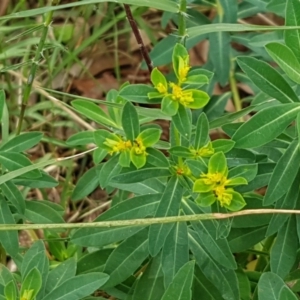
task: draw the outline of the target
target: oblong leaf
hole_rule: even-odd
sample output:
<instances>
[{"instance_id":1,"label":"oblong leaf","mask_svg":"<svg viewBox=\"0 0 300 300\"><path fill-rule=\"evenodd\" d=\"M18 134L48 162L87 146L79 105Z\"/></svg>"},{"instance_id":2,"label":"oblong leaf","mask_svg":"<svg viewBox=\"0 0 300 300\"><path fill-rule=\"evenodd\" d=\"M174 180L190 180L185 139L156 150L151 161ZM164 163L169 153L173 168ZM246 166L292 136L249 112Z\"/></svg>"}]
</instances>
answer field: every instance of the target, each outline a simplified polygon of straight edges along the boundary
<instances>
[{"instance_id":1,"label":"oblong leaf","mask_svg":"<svg viewBox=\"0 0 300 300\"><path fill-rule=\"evenodd\" d=\"M107 126L111 126L115 128L119 128L118 127L113 120L111 120L109 116L105 114L103 110L100 107L100 106L92 102L84 100L73 100L71 103L74 108L79 112L88 118L94 121L99 124L101 124Z\"/></svg>"},{"instance_id":2,"label":"oblong leaf","mask_svg":"<svg viewBox=\"0 0 300 300\"><path fill-rule=\"evenodd\" d=\"M300 105L296 104L283 104L274 106L261 110L239 128L233 136L232 139L236 142L235 147L238 148L253 148L261 146L271 141L284 131L289 124L295 119L297 115L300 110Z\"/></svg>"},{"instance_id":3,"label":"oblong leaf","mask_svg":"<svg viewBox=\"0 0 300 300\"><path fill-rule=\"evenodd\" d=\"M99 184L99 169L103 166L99 165L101 166L95 166L90 169L80 177L73 192L71 196L72 201L77 201L84 198L85 197L95 190L96 188Z\"/></svg>"},{"instance_id":4,"label":"oblong leaf","mask_svg":"<svg viewBox=\"0 0 300 300\"><path fill-rule=\"evenodd\" d=\"M180 205L183 189L177 177L173 176L169 181L163 194L161 198L154 217L178 216ZM150 226L149 235L149 251L152 256L156 256L165 243L165 240L168 235L174 224L154 224Z\"/></svg>"},{"instance_id":5,"label":"oblong leaf","mask_svg":"<svg viewBox=\"0 0 300 300\"><path fill-rule=\"evenodd\" d=\"M7 253L13 256L17 255L19 249L18 236L18 232L16 231L0 231L0 242L3 247ZM0 200L0 224L15 224L15 221L13 216L5 200L1 195Z\"/></svg>"},{"instance_id":6,"label":"oblong leaf","mask_svg":"<svg viewBox=\"0 0 300 300\"><path fill-rule=\"evenodd\" d=\"M192 293L191 294L192 279L193 281L194 266L195 262L193 261L189 261L191 262L187 262L184 266L182 266L165 292L162 298L162 300L184 299L191 299Z\"/></svg>"},{"instance_id":7,"label":"oblong leaf","mask_svg":"<svg viewBox=\"0 0 300 300\"><path fill-rule=\"evenodd\" d=\"M122 126L126 135L126 138L129 140L134 141L137 136L138 136L140 131L139 120L137 112L133 104L129 102L127 102L124 106L122 112Z\"/></svg>"},{"instance_id":8,"label":"oblong leaf","mask_svg":"<svg viewBox=\"0 0 300 300\"><path fill-rule=\"evenodd\" d=\"M104 288L112 287L122 282L135 272L142 263L149 255L148 248L148 228L146 228L122 242L111 254L108 259L105 265L104 272L110 275L109 279L105 284Z\"/></svg>"},{"instance_id":9,"label":"oblong leaf","mask_svg":"<svg viewBox=\"0 0 300 300\"><path fill-rule=\"evenodd\" d=\"M18 170L24 167L32 165L31 161L25 156L19 153L15 152L0 152L0 162L4 167L10 171L13 171ZM41 176L39 170L36 169L26 173L27 174L23 174L24 177L31 178L36 178Z\"/></svg>"},{"instance_id":10,"label":"oblong leaf","mask_svg":"<svg viewBox=\"0 0 300 300\"><path fill-rule=\"evenodd\" d=\"M280 43L275 42L265 45L266 49L269 54L280 67L287 75L290 79L299 84L300 82L300 64L292 50L285 45Z\"/></svg>"},{"instance_id":11,"label":"oblong leaf","mask_svg":"<svg viewBox=\"0 0 300 300\"><path fill-rule=\"evenodd\" d=\"M52 299L61 300L78 300L84 298L92 293L106 282L109 278L108 274L97 272L99 273L95 273L85 274L79 275L75 277L69 279L64 282L55 289L53 290L42 299L45 300L54 300Z\"/></svg>"},{"instance_id":12,"label":"oblong leaf","mask_svg":"<svg viewBox=\"0 0 300 300\"><path fill-rule=\"evenodd\" d=\"M234 271L225 269L216 264L215 262L203 248L202 245L201 240L195 231L189 231L189 240L190 248L195 257L196 262L199 266L201 270L205 275L215 286L219 291L224 299L229 300L240 300L239 295L237 278Z\"/></svg>"},{"instance_id":13,"label":"oblong leaf","mask_svg":"<svg viewBox=\"0 0 300 300\"><path fill-rule=\"evenodd\" d=\"M129 172L120 174L120 175L115 176L111 179L112 183L123 183L121 184L128 183L134 183L143 181L147 179L153 178L166 177L170 176L171 174L168 168L161 168L156 167L152 168L147 168Z\"/></svg>"},{"instance_id":14,"label":"oblong leaf","mask_svg":"<svg viewBox=\"0 0 300 300\"><path fill-rule=\"evenodd\" d=\"M262 61L260 61L252 57L239 57L238 62L243 71L247 74L253 83L258 87L265 93L283 103L300 102L296 94L291 87L281 75L273 68L268 64Z\"/></svg>"},{"instance_id":15,"label":"oblong leaf","mask_svg":"<svg viewBox=\"0 0 300 300\"><path fill-rule=\"evenodd\" d=\"M298 246L298 240L296 224L296 216L291 216L289 221L279 230L277 237L273 246L271 250L270 257L270 263L271 271L279 276L284 279L289 273L296 259Z\"/></svg>"},{"instance_id":16,"label":"oblong leaf","mask_svg":"<svg viewBox=\"0 0 300 300\"><path fill-rule=\"evenodd\" d=\"M42 138L43 134L39 132L27 132L29 133L24 133L20 135L16 136L11 139L6 143L0 147L0 151L11 152L22 152L27 150L31 148L37 144Z\"/></svg>"},{"instance_id":17,"label":"oblong leaf","mask_svg":"<svg viewBox=\"0 0 300 300\"><path fill-rule=\"evenodd\" d=\"M277 275L271 272L267 272L263 274L262 275L258 283L258 299L261 300L279 300L279 296L282 288L285 284L283 280Z\"/></svg>"},{"instance_id":18,"label":"oblong leaf","mask_svg":"<svg viewBox=\"0 0 300 300\"><path fill-rule=\"evenodd\" d=\"M166 239L162 252L162 268L164 275L164 279L165 287L169 286L179 269L185 265L189 260L188 234L187 229L187 222L176 222Z\"/></svg>"},{"instance_id":19,"label":"oblong leaf","mask_svg":"<svg viewBox=\"0 0 300 300\"><path fill-rule=\"evenodd\" d=\"M294 180L297 175L299 168L295 167L300 165L300 156L299 145L297 140L293 141L277 163L272 175L269 183L268 188L263 201L264 205L268 205L274 203L290 189Z\"/></svg>"}]
</instances>

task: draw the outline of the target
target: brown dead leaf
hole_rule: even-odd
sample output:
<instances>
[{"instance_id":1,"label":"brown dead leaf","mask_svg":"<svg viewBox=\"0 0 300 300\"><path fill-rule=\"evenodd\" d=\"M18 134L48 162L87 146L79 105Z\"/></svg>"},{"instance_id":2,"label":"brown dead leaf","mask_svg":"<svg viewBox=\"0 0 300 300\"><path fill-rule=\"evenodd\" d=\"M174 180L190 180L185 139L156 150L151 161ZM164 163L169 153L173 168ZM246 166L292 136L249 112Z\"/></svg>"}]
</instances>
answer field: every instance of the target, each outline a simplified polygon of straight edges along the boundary
<instances>
[{"instance_id":1,"label":"brown dead leaf","mask_svg":"<svg viewBox=\"0 0 300 300\"><path fill-rule=\"evenodd\" d=\"M80 92L82 96L95 99L101 99L103 98L105 93L112 89L118 89L119 86L117 81L115 77L110 73L108 72L104 72L101 77L96 79L86 78L73 79L72 87Z\"/></svg>"}]
</instances>

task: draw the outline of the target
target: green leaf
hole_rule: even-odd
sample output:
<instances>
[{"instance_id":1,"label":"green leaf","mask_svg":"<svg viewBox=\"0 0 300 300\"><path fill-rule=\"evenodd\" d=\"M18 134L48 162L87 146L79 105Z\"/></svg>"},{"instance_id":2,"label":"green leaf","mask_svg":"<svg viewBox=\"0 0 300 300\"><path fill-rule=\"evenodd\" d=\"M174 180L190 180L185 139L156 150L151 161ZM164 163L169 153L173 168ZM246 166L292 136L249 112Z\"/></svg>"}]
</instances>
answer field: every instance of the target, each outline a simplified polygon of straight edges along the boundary
<instances>
[{"instance_id":1,"label":"green leaf","mask_svg":"<svg viewBox=\"0 0 300 300\"><path fill-rule=\"evenodd\" d=\"M195 265L195 269L193 287L193 296L194 294L193 300L197 300L197 295L201 295L201 300L210 300L214 299L219 300L223 299L218 290L213 284L212 282L207 279L201 270L198 266L199 265Z\"/></svg>"},{"instance_id":2,"label":"green leaf","mask_svg":"<svg viewBox=\"0 0 300 300\"><path fill-rule=\"evenodd\" d=\"M260 215L250 214L252 215L243 216L242 218L238 217L233 218L232 223L232 227L235 228L248 228L259 227L264 225L268 225L272 217L271 215L266 215L268 214L262 215L264 214ZM265 208L262 204L263 196L259 195L255 193L251 193L247 194L244 194L243 196L247 204L244 208L245 209L261 209ZM271 208L273 207L269 206L267 208Z\"/></svg>"},{"instance_id":3,"label":"green leaf","mask_svg":"<svg viewBox=\"0 0 300 300\"><path fill-rule=\"evenodd\" d=\"M172 121L176 128L179 132L184 138L189 139L191 134L191 117L190 110L185 108L183 105L179 105L178 111L177 114L172 117Z\"/></svg>"},{"instance_id":4,"label":"green leaf","mask_svg":"<svg viewBox=\"0 0 300 300\"><path fill-rule=\"evenodd\" d=\"M170 232L166 239L162 252L162 268L164 275L164 284L167 288L172 281L175 275L183 265L185 265L189 260L189 250L188 243L187 226L186 222L177 222Z\"/></svg>"},{"instance_id":5,"label":"green leaf","mask_svg":"<svg viewBox=\"0 0 300 300\"><path fill-rule=\"evenodd\" d=\"M44 201L38 200L40 201L26 201L26 203L25 218L36 224L47 224L60 223L64 223L64 220L61 213L59 211L63 208L59 205L54 203L52 203L49 201Z\"/></svg>"},{"instance_id":6,"label":"green leaf","mask_svg":"<svg viewBox=\"0 0 300 300\"><path fill-rule=\"evenodd\" d=\"M295 216L291 216L289 220L279 231L277 237L273 246L271 250L270 257L270 261L271 271L279 276L284 279L289 273L294 264L297 255L298 243L296 224L296 220Z\"/></svg>"},{"instance_id":7,"label":"green leaf","mask_svg":"<svg viewBox=\"0 0 300 300\"><path fill-rule=\"evenodd\" d=\"M129 184L114 183L110 183L110 186L113 187L126 191L129 191L137 195L155 194L159 193L163 193L163 192L165 188L164 184L158 179L156 178L152 178L141 182Z\"/></svg>"},{"instance_id":8,"label":"green leaf","mask_svg":"<svg viewBox=\"0 0 300 300\"><path fill-rule=\"evenodd\" d=\"M31 166L32 164L30 160L22 154L14 152L0 152L0 162L4 167L10 171L12 171L20 169L27 166ZM29 178L37 178L41 176L40 172L36 169L26 173L22 176Z\"/></svg>"},{"instance_id":9,"label":"green leaf","mask_svg":"<svg viewBox=\"0 0 300 300\"><path fill-rule=\"evenodd\" d=\"M266 108L260 111L256 114L248 121L238 128L238 129L232 138L236 142L235 147L240 148L253 148L261 146L266 144L271 141L284 131L289 124L295 119L297 115L300 110L300 106L297 104L282 104Z\"/></svg>"},{"instance_id":10,"label":"green leaf","mask_svg":"<svg viewBox=\"0 0 300 300\"><path fill-rule=\"evenodd\" d=\"M189 59L189 55L187 50L182 44L178 43L177 42L173 49L172 60L174 72L177 78L179 79L180 60L181 61L185 61Z\"/></svg>"},{"instance_id":11,"label":"green leaf","mask_svg":"<svg viewBox=\"0 0 300 300\"><path fill-rule=\"evenodd\" d=\"M231 64L230 59L230 45L231 39L229 33L225 32L217 31L219 32L211 33L209 36L210 47L209 54L218 80L221 86L225 86L228 82L229 78L230 64Z\"/></svg>"},{"instance_id":12,"label":"green leaf","mask_svg":"<svg viewBox=\"0 0 300 300\"><path fill-rule=\"evenodd\" d=\"M230 179L236 178L237 177L241 177L245 178L248 182L254 179L257 173L258 169L258 164L249 164L247 165L241 165L233 168L229 170L228 177Z\"/></svg>"},{"instance_id":13,"label":"green leaf","mask_svg":"<svg viewBox=\"0 0 300 300\"><path fill-rule=\"evenodd\" d=\"M75 188L72 193L71 197L72 201L77 201L82 199L88 195L96 189L99 184L99 173L100 167L98 166L94 166L81 176L78 181Z\"/></svg>"},{"instance_id":14,"label":"green leaf","mask_svg":"<svg viewBox=\"0 0 300 300\"><path fill-rule=\"evenodd\" d=\"M194 156L189 148L181 146L175 146L173 147L169 150L170 154L180 157L189 158L193 158Z\"/></svg>"},{"instance_id":15,"label":"green leaf","mask_svg":"<svg viewBox=\"0 0 300 300\"><path fill-rule=\"evenodd\" d=\"M40 273L37 268L34 268L30 270L24 279L22 283L20 294L21 295L21 299L35 299L36 296L41 288L42 284L42 277ZM29 295L30 295L30 297L26 296Z\"/></svg>"},{"instance_id":16,"label":"green leaf","mask_svg":"<svg viewBox=\"0 0 300 300\"><path fill-rule=\"evenodd\" d=\"M85 116L89 119L96 122L97 123L102 125L111 127L118 128L117 124L112 120L106 114L101 108L100 106L92 102L91 102L84 100L73 100L71 103L74 108L80 113Z\"/></svg>"},{"instance_id":17,"label":"green leaf","mask_svg":"<svg viewBox=\"0 0 300 300\"><path fill-rule=\"evenodd\" d=\"M122 282L135 272L149 255L148 250L148 228L145 228L134 235L130 237L124 241L112 252L107 261L105 265L104 272L110 275L109 280L105 283L104 289L109 287L113 287Z\"/></svg>"},{"instance_id":18,"label":"green leaf","mask_svg":"<svg viewBox=\"0 0 300 300\"><path fill-rule=\"evenodd\" d=\"M37 144L42 138L43 134L39 132L27 132L29 133L24 133L20 135L14 137L0 147L0 151L9 152L22 152L27 150L31 148Z\"/></svg>"},{"instance_id":19,"label":"green leaf","mask_svg":"<svg viewBox=\"0 0 300 300\"><path fill-rule=\"evenodd\" d=\"M258 300L279 300L279 296L282 288L285 284L283 280L277 275L273 273L269 272L267 272L262 274L258 283Z\"/></svg>"},{"instance_id":20,"label":"green leaf","mask_svg":"<svg viewBox=\"0 0 300 300\"><path fill-rule=\"evenodd\" d=\"M25 200L21 192L20 191L12 181L9 181L1 185L1 189L3 194L7 199L18 211L21 215L24 214L25 210Z\"/></svg>"},{"instance_id":21,"label":"green leaf","mask_svg":"<svg viewBox=\"0 0 300 300\"><path fill-rule=\"evenodd\" d=\"M235 143L234 141L226 139L220 139L212 141L212 146L216 153L217 152L221 152L226 153L228 152L234 147Z\"/></svg>"},{"instance_id":22,"label":"green leaf","mask_svg":"<svg viewBox=\"0 0 300 300\"><path fill-rule=\"evenodd\" d=\"M134 106L131 102L127 102L124 106L122 112L122 126L124 130L127 139L133 141L136 139L140 132L140 128L138 115L136 110Z\"/></svg>"},{"instance_id":23,"label":"green leaf","mask_svg":"<svg viewBox=\"0 0 300 300\"><path fill-rule=\"evenodd\" d=\"M276 165L270 180L267 191L264 198L264 205L268 205L273 203L286 193L291 187L294 180L297 175L299 168L294 166L299 166L300 162L300 153L297 139L291 143L289 147L282 156Z\"/></svg>"},{"instance_id":24,"label":"green leaf","mask_svg":"<svg viewBox=\"0 0 300 300\"><path fill-rule=\"evenodd\" d=\"M28 178L28 179L20 177L18 178L13 179L13 183L14 183L17 185L19 185L34 188L50 188L54 187L58 185L58 182L52 177L45 172L41 170L40 169L41 177L35 178ZM32 165L28 167L38 168L34 165ZM8 175L12 173L11 171ZM17 171L14 172L18 172L18 169Z\"/></svg>"},{"instance_id":25,"label":"green leaf","mask_svg":"<svg viewBox=\"0 0 300 300\"><path fill-rule=\"evenodd\" d=\"M157 208L161 194L152 194L148 195L144 195L135 197L121 202L112 207L107 211L100 215L95 221L123 220L127 220L139 218L144 218L147 216L153 216ZM72 235L71 240L73 243L84 246L103 246L123 240L131 236L142 229L144 227L126 227L120 228L83 228L78 230Z\"/></svg>"},{"instance_id":26,"label":"green leaf","mask_svg":"<svg viewBox=\"0 0 300 300\"><path fill-rule=\"evenodd\" d=\"M79 300L91 294L105 283L110 277L106 274L98 272L93 273L84 274L68 279L44 297L43 300Z\"/></svg>"},{"instance_id":27,"label":"green leaf","mask_svg":"<svg viewBox=\"0 0 300 300\"><path fill-rule=\"evenodd\" d=\"M36 268L38 270L42 277L42 286L38 295L38 296L42 297L43 295L46 283L46 279L48 274L49 262L46 253L45 247L42 241L40 240L34 243L31 247L25 254L22 263L20 272L21 270L22 279L26 278L26 276L30 273L32 269Z\"/></svg>"},{"instance_id":28,"label":"green leaf","mask_svg":"<svg viewBox=\"0 0 300 300\"><path fill-rule=\"evenodd\" d=\"M152 146L158 142L160 138L162 131L161 129L153 128L149 128L144 130L140 133L139 137L142 141L145 147L149 147Z\"/></svg>"},{"instance_id":29,"label":"green leaf","mask_svg":"<svg viewBox=\"0 0 300 300\"><path fill-rule=\"evenodd\" d=\"M121 167L125 168L130 167L131 158L130 155L131 152L128 150L124 150L126 151L122 151L119 156L119 160L118 162Z\"/></svg>"},{"instance_id":30,"label":"green leaf","mask_svg":"<svg viewBox=\"0 0 300 300\"><path fill-rule=\"evenodd\" d=\"M5 287L4 293L5 295L6 300L17 300L17 298L18 292L17 287L14 281L13 280L9 282Z\"/></svg>"},{"instance_id":31,"label":"green leaf","mask_svg":"<svg viewBox=\"0 0 300 300\"><path fill-rule=\"evenodd\" d=\"M241 269L236 270L236 272L239 284L239 287L241 299L246 300L250 300L251 298L251 290L250 281L244 270L240 268Z\"/></svg>"},{"instance_id":32,"label":"green leaf","mask_svg":"<svg viewBox=\"0 0 300 300\"><path fill-rule=\"evenodd\" d=\"M212 121L218 118L224 114L225 108L228 101L232 95L231 96L231 92L227 92L217 96L215 95L213 95L208 103L204 108L203 110L206 114L207 117L209 121Z\"/></svg>"},{"instance_id":33,"label":"green leaf","mask_svg":"<svg viewBox=\"0 0 300 300\"><path fill-rule=\"evenodd\" d=\"M196 260L196 262L204 274L215 286L219 291L224 299L229 300L239 300L239 294L237 278L235 273L233 270L229 270L219 266L210 256L204 249L202 245L201 239L196 232L190 230L189 235L189 242L190 248Z\"/></svg>"},{"instance_id":34,"label":"green leaf","mask_svg":"<svg viewBox=\"0 0 300 300\"><path fill-rule=\"evenodd\" d=\"M147 162L152 165L158 167L169 167L169 162L165 155L160 151L154 148L148 148L147 151Z\"/></svg>"},{"instance_id":35,"label":"green leaf","mask_svg":"<svg viewBox=\"0 0 300 300\"><path fill-rule=\"evenodd\" d=\"M179 106L179 105L178 101L173 100L171 96L169 95L168 95L164 97L161 104L161 108L162 112L169 116L173 116L177 114Z\"/></svg>"},{"instance_id":36,"label":"green leaf","mask_svg":"<svg viewBox=\"0 0 300 300\"><path fill-rule=\"evenodd\" d=\"M117 175L121 172L122 168L118 163L119 157L120 156L116 155L112 157L106 162L104 164L100 171L99 176L99 180L101 188L105 188L110 182L113 177Z\"/></svg>"},{"instance_id":37,"label":"green leaf","mask_svg":"<svg viewBox=\"0 0 300 300\"><path fill-rule=\"evenodd\" d=\"M299 194L299 187L300 173L299 171L292 185L287 194L283 197L282 197L276 202L275 207L277 209L294 209L296 206ZM287 214L274 214L271 219L269 223L268 232L267 230L266 236L269 236L277 232L285 223L289 217L289 215Z\"/></svg>"},{"instance_id":38,"label":"green leaf","mask_svg":"<svg viewBox=\"0 0 300 300\"><path fill-rule=\"evenodd\" d=\"M155 300L160 299L164 293L164 288L162 268L161 261L161 253L154 258L151 259L142 275L138 280L134 290L132 300L140 300L142 294L144 300Z\"/></svg>"},{"instance_id":39,"label":"green leaf","mask_svg":"<svg viewBox=\"0 0 300 300\"><path fill-rule=\"evenodd\" d=\"M108 258L114 249L110 249L103 249L95 251L92 252L85 255L78 260L77 265L77 269L76 273L79 274L94 272L102 272L104 269L105 264Z\"/></svg>"},{"instance_id":40,"label":"green leaf","mask_svg":"<svg viewBox=\"0 0 300 300\"><path fill-rule=\"evenodd\" d=\"M169 170L169 168L162 168L154 167L152 168L147 168L139 170L132 171L124 173L123 173L112 178L112 183L120 183L124 184L129 183L136 183L141 182L147 179L154 178L165 177L169 177L171 174Z\"/></svg>"},{"instance_id":41,"label":"green leaf","mask_svg":"<svg viewBox=\"0 0 300 300\"><path fill-rule=\"evenodd\" d=\"M286 286L283 286L281 289L279 297L279 300L297 300L298 298L291 290L291 289Z\"/></svg>"},{"instance_id":42,"label":"green leaf","mask_svg":"<svg viewBox=\"0 0 300 300\"><path fill-rule=\"evenodd\" d=\"M162 84L165 89L168 90L168 84L166 79L164 75L156 68L154 68L151 73L151 81L154 86L156 86L160 84Z\"/></svg>"},{"instance_id":43,"label":"green leaf","mask_svg":"<svg viewBox=\"0 0 300 300\"><path fill-rule=\"evenodd\" d=\"M18 232L16 231L0 231L0 242L3 247L7 253L13 257L18 253L19 249L18 236ZM15 224L15 221L13 216L8 206L6 201L4 200L2 196L0 198L0 224Z\"/></svg>"},{"instance_id":44,"label":"green leaf","mask_svg":"<svg viewBox=\"0 0 300 300\"><path fill-rule=\"evenodd\" d=\"M193 281L194 266L195 262L193 261L189 261L191 262L187 262L184 266L182 266L165 292L162 298L162 300L184 299L191 299L192 293L191 294L192 279Z\"/></svg>"},{"instance_id":45,"label":"green leaf","mask_svg":"<svg viewBox=\"0 0 300 300\"><path fill-rule=\"evenodd\" d=\"M261 91L283 103L299 102L298 96L295 93L291 87L281 75L272 67L267 63L256 59L252 57L239 57L238 62L243 71L248 75L251 80Z\"/></svg>"},{"instance_id":46,"label":"green leaf","mask_svg":"<svg viewBox=\"0 0 300 300\"><path fill-rule=\"evenodd\" d=\"M163 194L161 198L158 206L154 216L157 217L178 216L179 210L183 189L179 182L178 178L174 175L169 181ZM166 238L174 225L175 224L154 224L150 226L149 235L149 251L152 256L156 256L165 243Z\"/></svg>"},{"instance_id":47,"label":"green leaf","mask_svg":"<svg viewBox=\"0 0 300 300\"><path fill-rule=\"evenodd\" d=\"M195 149L199 149L207 144L207 143L209 139L209 125L208 120L205 114L206 113L201 113L197 121L195 135L195 139L193 145Z\"/></svg>"},{"instance_id":48,"label":"green leaf","mask_svg":"<svg viewBox=\"0 0 300 300\"><path fill-rule=\"evenodd\" d=\"M232 269L236 269L236 263L230 249L228 244L227 239L216 239L217 233L217 225L216 221L212 220L206 220L205 222L199 221L194 221L190 223L199 236L202 241L202 245L206 250L213 258L215 260L220 264L226 268ZM193 202L185 199L182 203L183 205L183 210L186 215L193 215L202 213L201 209Z\"/></svg>"},{"instance_id":49,"label":"green leaf","mask_svg":"<svg viewBox=\"0 0 300 300\"><path fill-rule=\"evenodd\" d=\"M52 270L49 272L46 283L46 293L50 292L56 288L64 282L70 278L74 277L76 273L76 263L75 258L72 257L65 261L61 263Z\"/></svg>"},{"instance_id":50,"label":"green leaf","mask_svg":"<svg viewBox=\"0 0 300 300\"><path fill-rule=\"evenodd\" d=\"M92 143L94 143L94 131L82 131L84 132L79 132L74 134L67 139L66 143L71 146L75 146L86 145Z\"/></svg>"},{"instance_id":51,"label":"green leaf","mask_svg":"<svg viewBox=\"0 0 300 300\"><path fill-rule=\"evenodd\" d=\"M132 84L126 86L119 92L119 96L120 96L124 99L131 102L147 104L152 103L160 103L161 99L149 99L148 94L156 92L157 93L156 89L148 85L142 84Z\"/></svg>"},{"instance_id":52,"label":"green leaf","mask_svg":"<svg viewBox=\"0 0 300 300\"><path fill-rule=\"evenodd\" d=\"M245 200L244 199L241 194L235 191L228 191L227 193L231 195L232 195L232 199L230 205L224 205L224 207L231 211L237 211L242 209L246 204Z\"/></svg>"},{"instance_id":53,"label":"green leaf","mask_svg":"<svg viewBox=\"0 0 300 300\"><path fill-rule=\"evenodd\" d=\"M286 12L285 25L288 26L299 26L300 24L300 19L299 4L297 0L290 0L286 2ZM298 60L300 63L300 55L299 51L300 39L300 32L299 27L298 29L290 30L285 30L284 32L284 36L285 44L291 49Z\"/></svg>"},{"instance_id":54,"label":"green leaf","mask_svg":"<svg viewBox=\"0 0 300 300\"><path fill-rule=\"evenodd\" d=\"M267 230L267 226L261 226L263 227L247 228L232 228L228 238L230 248L233 253L246 251L248 249L252 247L263 240L264 240L266 231Z\"/></svg>"},{"instance_id":55,"label":"green leaf","mask_svg":"<svg viewBox=\"0 0 300 300\"><path fill-rule=\"evenodd\" d=\"M228 171L226 159L224 153L220 152L216 153L210 158L208 165L208 173L212 174L216 173L220 173L225 176L227 176L227 173Z\"/></svg>"},{"instance_id":56,"label":"green leaf","mask_svg":"<svg viewBox=\"0 0 300 300\"><path fill-rule=\"evenodd\" d=\"M266 49L269 54L280 67L287 75L290 79L299 84L300 82L300 64L292 50L285 45L280 43L275 42L265 45Z\"/></svg>"}]
</instances>

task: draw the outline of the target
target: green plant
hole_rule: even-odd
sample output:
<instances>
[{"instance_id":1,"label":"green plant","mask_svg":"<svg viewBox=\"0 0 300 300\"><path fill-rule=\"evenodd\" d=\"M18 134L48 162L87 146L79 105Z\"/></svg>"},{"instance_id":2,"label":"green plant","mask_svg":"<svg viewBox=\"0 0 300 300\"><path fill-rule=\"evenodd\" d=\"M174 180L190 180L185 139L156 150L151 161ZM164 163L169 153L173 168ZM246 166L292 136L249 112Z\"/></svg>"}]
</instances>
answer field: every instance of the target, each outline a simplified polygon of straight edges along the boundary
<instances>
[{"instance_id":1,"label":"green plant","mask_svg":"<svg viewBox=\"0 0 300 300\"><path fill-rule=\"evenodd\" d=\"M161 64L155 54L166 42L172 40L174 47L165 49L161 63L166 64L172 61L172 72L166 76L156 66L150 73L151 84L123 84L119 90L109 90L104 102L62 93L64 97L77 98L71 102L73 109L85 118L99 124L99 128L75 133L63 145L83 151L87 144L93 143L93 166L79 178L70 198L72 206L100 187L111 195L111 207L100 215L91 223L65 223L63 216L67 203L56 204L48 200L29 200L28 193L31 187L44 191L55 186L59 183L41 169L46 165L63 162L77 155L56 160L42 159L33 165L25 153L43 139L41 132L28 132L17 135L10 131L8 107L4 91L0 91L0 112L2 140L0 146L1 175L0 180L0 240L1 244L0 299L44 300L65 299L103 299L109 295L118 299L244 299L299 299L299 216L300 108L297 85L300 80L300 3L296 0L288 0L285 7L281 2L264 0L234 1L188 1L194 8L187 8L186 1L160 1L148 3L152 7L166 11L163 22L173 19L178 25L178 35L168 37L156 45L152 53L155 66ZM286 11L285 26L263 26L228 24L237 22L237 17L272 10L281 15L282 6ZM187 49L204 37L209 38L212 49L209 63L202 68L190 65L190 59ZM28 249L19 248L17 229L33 230L43 229L46 246L40 239ZM5 18L16 18L44 13L78 5L100 3L105 1L82 1L20 12ZM230 94L212 95L212 88L217 83L230 86L236 109L234 113L223 113ZM197 9L197 7L215 7L217 15L214 23L194 27L188 16L199 16L198 22L210 23ZM255 92L243 109L237 87L238 81L248 84ZM244 38L229 32L254 31L272 30L285 31L282 36L252 32ZM161 140L162 129L156 122L159 118L170 122L169 140ZM231 40L248 46L249 52L242 56L230 44ZM8 254L17 266L17 272L11 272L4 266ZM215 129L222 130L226 135L213 140L211 133ZM267 35L266 45L253 46L250 40L264 39ZM123 3L141 5L139 0L130 0ZM272 58L280 68L270 65ZM159 104L161 108L149 108L153 104ZM267 186L265 194L258 190ZM5 73L14 67L1 69ZM106 106L107 110L101 109L100 103ZM251 113L248 121L242 119Z\"/></svg>"}]
</instances>

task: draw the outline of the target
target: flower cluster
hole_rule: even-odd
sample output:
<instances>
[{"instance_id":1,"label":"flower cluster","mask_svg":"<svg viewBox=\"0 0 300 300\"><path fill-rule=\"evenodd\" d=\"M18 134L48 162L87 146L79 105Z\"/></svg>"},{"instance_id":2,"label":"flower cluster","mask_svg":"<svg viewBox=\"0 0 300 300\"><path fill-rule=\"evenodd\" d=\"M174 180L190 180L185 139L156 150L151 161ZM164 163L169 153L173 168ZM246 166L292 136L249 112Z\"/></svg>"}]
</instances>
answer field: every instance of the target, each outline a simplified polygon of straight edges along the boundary
<instances>
[{"instance_id":1,"label":"flower cluster","mask_svg":"<svg viewBox=\"0 0 300 300\"><path fill-rule=\"evenodd\" d=\"M212 205L216 201L218 201L221 207L224 207L232 211L240 210L246 204L244 199L241 194L235 191L232 187L238 185L247 184L247 180L242 177L238 177L228 178L228 169L225 156L223 152L218 152L211 156L208 165L208 172L205 174L201 174L199 179L197 179L194 183L193 191L200 194L196 200L196 202L201 206L208 206Z\"/></svg>"},{"instance_id":2,"label":"flower cluster","mask_svg":"<svg viewBox=\"0 0 300 300\"><path fill-rule=\"evenodd\" d=\"M203 81L203 75L196 76L198 75L189 76L189 72L191 68L189 61L189 56L187 51L181 44L177 44L174 49L173 56L173 68L178 82L170 82L168 83L164 75L156 68L151 72L151 81L157 91L148 93L149 99L162 98L162 111L166 113L167 115L172 116L176 114L180 105L194 109L198 109L204 107L208 102L209 98L208 94L200 90L187 88L187 84L199 84L202 79Z\"/></svg>"},{"instance_id":3,"label":"flower cluster","mask_svg":"<svg viewBox=\"0 0 300 300\"><path fill-rule=\"evenodd\" d=\"M98 146L102 149L106 150L108 154L113 155L119 155L119 162L122 167L129 167L131 161L137 168L143 167L146 163L146 158L148 154L147 149L155 144L159 139L161 134L161 130L154 128L148 128L143 131L132 141L113 133L109 132L105 130L98 130L94 132L95 141Z\"/></svg>"}]
</instances>

